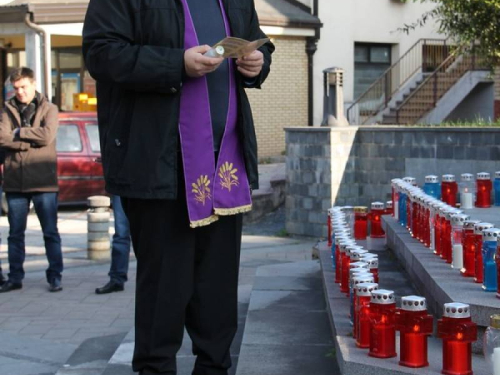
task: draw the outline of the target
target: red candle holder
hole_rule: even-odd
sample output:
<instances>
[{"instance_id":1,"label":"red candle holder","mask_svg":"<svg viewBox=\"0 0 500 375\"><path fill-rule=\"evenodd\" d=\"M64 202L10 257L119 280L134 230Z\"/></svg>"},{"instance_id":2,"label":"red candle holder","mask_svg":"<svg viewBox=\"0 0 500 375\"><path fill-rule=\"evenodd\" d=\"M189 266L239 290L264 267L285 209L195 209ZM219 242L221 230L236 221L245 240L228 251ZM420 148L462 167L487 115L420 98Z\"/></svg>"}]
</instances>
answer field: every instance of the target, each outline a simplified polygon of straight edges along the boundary
<instances>
[{"instance_id":1,"label":"red candle holder","mask_svg":"<svg viewBox=\"0 0 500 375\"><path fill-rule=\"evenodd\" d=\"M348 285L349 271L350 259L347 253L347 246L351 245L355 245L355 242L348 240L350 241L341 241L339 245L340 255L340 289L342 293L349 293L349 283Z\"/></svg>"},{"instance_id":2,"label":"red candle holder","mask_svg":"<svg viewBox=\"0 0 500 375\"><path fill-rule=\"evenodd\" d=\"M381 217L384 213L384 204L381 202L374 202L371 204L370 221L370 228L371 226L370 235L371 238L381 238L385 237L385 233L382 228Z\"/></svg>"},{"instance_id":3,"label":"red candle holder","mask_svg":"<svg viewBox=\"0 0 500 375\"><path fill-rule=\"evenodd\" d=\"M400 179L392 179L391 182L391 190L392 194L391 195L393 211L392 212L392 216L396 218L398 221L399 215L399 196L398 185L403 181Z\"/></svg>"},{"instance_id":4,"label":"red candle holder","mask_svg":"<svg viewBox=\"0 0 500 375\"><path fill-rule=\"evenodd\" d=\"M396 305L393 291L385 290L377 290L372 292L370 303L370 346L369 355L373 357L382 358L390 358L396 356L395 339L395 317Z\"/></svg>"},{"instance_id":5,"label":"red candle holder","mask_svg":"<svg viewBox=\"0 0 500 375\"><path fill-rule=\"evenodd\" d=\"M479 208L487 208L491 207L491 202L492 182L489 173L485 172L477 173L476 180L476 191L477 189L476 197L476 201L475 206Z\"/></svg>"},{"instance_id":6,"label":"red candle holder","mask_svg":"<svg viewBox=\"0 0 500 375\"><path fill-rule=\"evenodd\" d=\"M495 259L497 270L497 290L496 297L499 298L500 298L500 238L498 238L497 241L497 247Z\"/></svg>"},{"instance_id":7,"label":"red candle holder","mask_svg":"<svg viewBox=\"0 0 500 375\"><path fill-rule=\"evenodd\" d=\"M399 364L406 367L416 368L428 366L427 337L432 334L433 328L433 317L427 313L426 298L417 296L402 297L401 304L401 309L397 310L396 315L396 330L400 331L400 359Z\"/></svg>"},{"instance_id":8,"label":"red candle holder","mask_svg":"<svg viewBox=\"0 0 500 375\"><path fill-rule=\"evenodd\" d=\"M483 232L484 230L495 227L490 223L479 223L474 226L475 236L475 270L474 283L483 283L484 279L483 258L482 254Z\"/></svg>"},{"instance_id":9,"label":"red candle holder","mask_svg":"<svg viewBox=\"0 0 500 375\"><path fill-rule=\"evenodd\" d=\"M335 283L340 283L341 281L341 258L340 245L339 245L341 241L345 241L349 239L349 235L345 231L343 235L340 234L336 235L335 240Z\"/></svg>"},{"instance_id":10,"label":"red candle holder","mask_svg":"<svg viewBox=\"0 0 500 375\"><path fill-rule=\"evenodd\" d=\"M374 283L374 279L372 274L355 274L352 278L351 294L352 294L350 302L351 302L350 311L349 315L351 319L353 326L353 337L355 338L357 334L356 314L357 300L357 287L359 284Z\"/></svg>"},{"instance_id":11,"label":"red candle holder","mask_svg":"<svg viewBox=\"0 0 500 375\"><path fill-rule=\"evenodd\" d=\"M431 214L431 208L432 198L424 198L424 204L423 225L423 239L424 245L428 248L430 247L431 243L431 236L430 238L431 233L430 222L431 222L430 218Z\"/></svg>"},{"instance_id":12,"label":"red candle holder","mask_svg":"<svg viewBox=\"0 0 500 375\"><path fill-rule=\"evenodd\" d=\"M411 222L410 226L411 230L410 229L411 236L418 239L419 234L418 233L419 211L419 197L418 193L413 193L410 198L411 202Z\"/></svg>"},{"instance_id":13,"label":"red candle holder","mask_svg":"<svg viewBox=\"0 0 500 375\"><path fill-rule=\"evenodd\" d=\"M364 240L367 238L368 224L368 208L365 206L355 206L354 209L355 220L354 225L354 238L357 240Z\"/></svg>"},{"instance_id":14,"label":"red candle holder","mask_svg":"<svg viewBox=\"0 0 500 375\"><path fill-rule=\"evenodd\" d=\"M442 224L441 233L441 252L440 257L446 261L447 264L452 262L451 256L452 258L451 232L452 234L451 216L457 212L452 209L444 210L444 216Z\"/></svg>"},{"instance_id":15,"label":"red candle holder","mask_svg":"<svg viewBox=\"0 0 500 375\"><path fill-rule=\"evenodd\" d=\"M365 262L368 264L368 268L373 275L375 284L376 283L379 283L379 275L378 268L379 264L378 257L372 257L368 258L364 258L361 260Z\"/></svg>"},{"instance_id":16,"label":"red candle holder","mask_svg":"<svg viewBox=\"0 0 500 375\"><path fill-rule=\"evenodd\" d=\"M391 200L386 202L385 214L388 215L394 216L394 211L393 206L394 208L393 201Z\"/></svg>"},{"instance_id":17,"label":"red candle holder","mask_svg":"<svg viewBox=\"0 0 500 375\"><path fill-rule=\"evenodd\" d=\"M332 242L332 212L329 208L327 215L327 242L328 248L331 248L333 243Z\"/></svg>"},{"instance_id":18,"label":"red candle holder","mask_svg":"<svg viewBox=\"0 0 500 375\"><path fill-rule=\"evenodd\" d=\"M446 174L442 176L441 191L441 200L454 208L456 205L456 199L458 190L458 186L455 179L455 176L451 174Z\"/></svg>"},{"instance_id":19,"label":"red candle holder","mask_svg":"<svg viewBox=\"0 0 500 375\"><path fill-rule=\"evenodd\" d=\"M478 220L467 220L464 222L463 233L463 267L460 271L462 276L467 277L475 277L475 241L474 226L481 222Z\"/></svg>"},{"instance_id":20,"label":"red candle holder","mask_svg":"<svg viewBox=\"0 0 500 375\"><path fill-rule=\"evenodd\" d=\"M444 305L444 311L443 318L438 321L437 329L438 337L443 338L443 366L442 373L448 375L472 375L472 356L471 343L477 340L477 325L471 321L469 305L461 303L448 303Z\"/></svg>"},{"instance_id":21,"label":"red candle holder","mask_svg":"<svg viewBox=\"0 0 500 375\"><path fill-rule=\"evenodd\" d=\"M363 283L356 286L356 295L357 299L355 311L356 333L354 337L356 341L356 345L360 348L370 348L370 307L371 293L379 288L377 283Z\"/></svg>"}]
</instances>

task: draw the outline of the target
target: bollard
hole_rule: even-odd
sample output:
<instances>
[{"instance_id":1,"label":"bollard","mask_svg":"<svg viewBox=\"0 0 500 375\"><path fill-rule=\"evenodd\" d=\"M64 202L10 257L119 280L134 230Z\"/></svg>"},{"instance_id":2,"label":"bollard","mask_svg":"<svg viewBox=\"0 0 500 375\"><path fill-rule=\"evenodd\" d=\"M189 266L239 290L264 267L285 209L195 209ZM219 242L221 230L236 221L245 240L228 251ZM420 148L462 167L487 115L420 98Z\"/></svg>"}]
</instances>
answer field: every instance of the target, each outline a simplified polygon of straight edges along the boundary
<instances>
[{"instance_id":1,"label":"bollard","mask_svg":"<svg viewBox=\"0 0 500 375\"><path fill-rule=\"evenodd\" d=\"M88 233L88 258L94 260L110 259L110 244L109 229L110 213L109 209L110 205L110 198L106 196L93 196L88 198L89 209L87 215L88 227L87 225Z\"/></svg>"}]
</instances>

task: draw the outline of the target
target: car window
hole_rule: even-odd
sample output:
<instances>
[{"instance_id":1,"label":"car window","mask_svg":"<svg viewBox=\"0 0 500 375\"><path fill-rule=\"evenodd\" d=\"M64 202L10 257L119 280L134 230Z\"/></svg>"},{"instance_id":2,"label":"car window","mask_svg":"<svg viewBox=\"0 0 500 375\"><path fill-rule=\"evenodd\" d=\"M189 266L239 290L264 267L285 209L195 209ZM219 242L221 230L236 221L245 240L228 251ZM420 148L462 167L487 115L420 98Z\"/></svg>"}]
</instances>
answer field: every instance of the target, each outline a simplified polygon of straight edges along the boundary
<instances>
[{"instance_id":1,"label":"car window","mask_svg":"<svg viewBox=\"0 0 500 375\"><path fill-rule=\"evenodd\" d=\"M86 124L86 126L85 126L88 137L90 141L90 145L92 152L100 152L100 146L99 133L97 124Z\"/></svg>"},{"instance_id":2,"label":"car window","mask_svg":"<svg viewBox=\"0 0 500 375\"><path fill-rule=\"evenodd\" d=\"M57 152L78 152L82 151L82 142L80 136L79 130L77 125L73 124L61 124L58 128L56 146Z\"/></svg>"}]
</instances>

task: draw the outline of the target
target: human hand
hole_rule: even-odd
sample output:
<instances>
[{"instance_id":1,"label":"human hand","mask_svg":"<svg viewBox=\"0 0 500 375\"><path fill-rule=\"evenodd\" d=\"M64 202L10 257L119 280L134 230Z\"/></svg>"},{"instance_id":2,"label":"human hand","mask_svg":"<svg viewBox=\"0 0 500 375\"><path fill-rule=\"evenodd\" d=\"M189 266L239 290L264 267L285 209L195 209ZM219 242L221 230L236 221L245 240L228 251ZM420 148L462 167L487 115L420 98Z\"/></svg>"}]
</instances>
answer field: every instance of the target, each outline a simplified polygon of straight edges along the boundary
<instances>
[{"instance_id":1,"label":"human hand","mask_svg":"<svg viewBox=\"0 0 500 375\"><path fill-rule=\"evenodd\" d=\"M186 74L190 77L196 78L201 77L216 70L223 61L225 59L221 57L216 58L204 56L202 55L211 49L211 47L207 45L202 46L196 46L189 49L185 51L184 56L184 61Z\"/></svg>"},{"instance_id":2,"label":"human hand","mask_svg":"<svg viewBox=\"0 0 500 375\"><path fill-rule=\"evenodd\" d=\"M257 50L255 50L250 54L246 56L240 58L235 61L238 66L238 71L244 76L248 78L253 78L259 75L261 71L264 62L263 53Z\"/></svg>"}]
</instances>

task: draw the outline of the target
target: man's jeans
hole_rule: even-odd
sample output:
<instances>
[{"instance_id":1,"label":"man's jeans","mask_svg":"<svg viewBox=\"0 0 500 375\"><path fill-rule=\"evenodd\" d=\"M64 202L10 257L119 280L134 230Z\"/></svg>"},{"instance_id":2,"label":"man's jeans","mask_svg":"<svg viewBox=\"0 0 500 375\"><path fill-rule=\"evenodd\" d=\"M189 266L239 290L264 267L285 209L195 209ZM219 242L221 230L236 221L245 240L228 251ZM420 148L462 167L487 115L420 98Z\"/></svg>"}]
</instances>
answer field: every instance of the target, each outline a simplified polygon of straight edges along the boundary
<instances>
[{"instance_id":1,"label":"man's jeans","mask_svg":"<svg viewBox=\"0 0 500 375\"><path fill-rule=\"evenodd\" d=\"M10 267L9 280L14 283L19 283L23 280L25 273L23 268L23 264L25 259L25 232L27 224L27 219L29 211L30 201L33 201L35 210L41 225L44 239L46 254L49 263L49 267L46 271L46 278L49 283L55 279L61 279L61 274L63 270L63 260L61 248L61 240L58 232L57 221L58 193L53 192L43 193L15 193L7 192L6 195L8 206L8 221L10 227L8 241L8 256Z\"/></svg>"},{"instance_id":2,"label":"man's jeans","mask_svg":"<svg viewBox=\"0 0 500 375\"><path fill-rule=\"evenodd\" d=\"M128 220L123 210L120 197L113 195L111 197L113 209L114 217L115 234L113 235L111 261L111 265L109 275L111 279L123 285L127 280L127 275L129 266L130 248L131 244L129 224Z\"/></svg>"}]
</instances>

